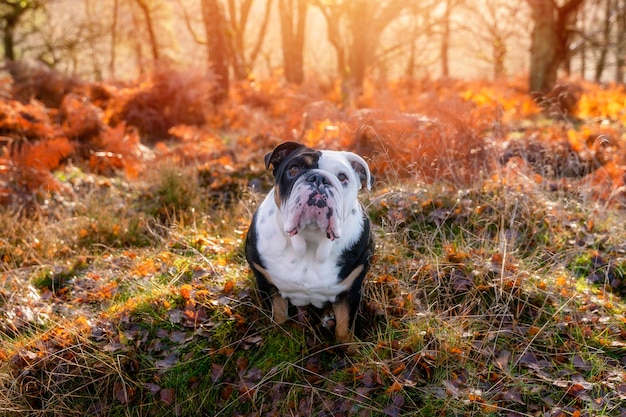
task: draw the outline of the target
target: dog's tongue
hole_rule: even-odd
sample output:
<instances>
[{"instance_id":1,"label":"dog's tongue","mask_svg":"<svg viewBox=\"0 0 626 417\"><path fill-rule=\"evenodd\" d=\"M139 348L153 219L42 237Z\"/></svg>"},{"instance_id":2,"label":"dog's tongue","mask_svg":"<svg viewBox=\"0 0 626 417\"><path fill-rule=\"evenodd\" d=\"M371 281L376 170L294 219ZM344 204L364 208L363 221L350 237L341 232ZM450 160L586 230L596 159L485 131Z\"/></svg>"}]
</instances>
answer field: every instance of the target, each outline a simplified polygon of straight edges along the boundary
<instances>
[{"instance_id":1,"label":"dog's tongue","mask_svg":"<svg viewBox=\"0 0 626 417\"><path fill-rule=\"evenodd\" d=\"M325 231L328 239L333 240L339 238L341 234L341 230L339 222L340 217L338 212L339 208L335 198L325 198L319 193L314 193L309 196L308 201L302 203L298 200L288 206L285 212L286 216L285 221L285 232L292 237L306 227L310 227Z\"/></svg>"}]
</instances>

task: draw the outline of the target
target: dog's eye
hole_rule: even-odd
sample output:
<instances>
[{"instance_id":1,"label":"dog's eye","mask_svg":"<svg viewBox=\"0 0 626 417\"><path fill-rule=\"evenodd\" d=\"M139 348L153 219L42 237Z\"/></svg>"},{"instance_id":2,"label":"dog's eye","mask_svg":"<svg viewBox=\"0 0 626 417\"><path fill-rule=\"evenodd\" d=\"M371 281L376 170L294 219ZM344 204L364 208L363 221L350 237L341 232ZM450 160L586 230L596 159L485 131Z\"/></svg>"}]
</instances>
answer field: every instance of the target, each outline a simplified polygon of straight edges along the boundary
<instances>
[{"instance_id":1,"label":"dog's eye","mask_svg":"<svg viewBox=\"0 0 626 417\"><path fill-rule=\"evenodd\" d=\"M293 177L294 176L300 171L300 167L297 165L293 165L289 167L288 170L289 175Z\"/></svg>"},{"instance_id":2,"label":"dog's eye","mask_svg":"<svg viewBox=\"0 0 626 417\"><path fill-rule=\"evenodd\" d=\"M342 184L346 184L347 183L349 179L347 175L344 173L339 173L337 176L337 177Z\"/></svg>"}]
</instances>

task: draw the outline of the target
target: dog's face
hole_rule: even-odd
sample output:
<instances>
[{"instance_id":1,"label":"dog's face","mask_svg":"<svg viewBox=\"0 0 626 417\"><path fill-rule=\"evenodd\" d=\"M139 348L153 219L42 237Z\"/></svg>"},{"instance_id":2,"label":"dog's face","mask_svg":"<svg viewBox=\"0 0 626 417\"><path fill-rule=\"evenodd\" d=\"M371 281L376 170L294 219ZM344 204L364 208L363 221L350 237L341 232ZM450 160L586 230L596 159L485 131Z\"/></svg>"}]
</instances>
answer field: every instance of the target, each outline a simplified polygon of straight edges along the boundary
<instances>
[{"instance_id":1,"label":"dog's face","mask_svg":"<svg viewBox=\"0 0 626 417\"><path fill-rule=\"evenodd\" d=\"M318 151L294 142L287 142L280 145L265 157L266 167L272 166L275 179L275 200L282 213L285 231L291 237L306 228L324 230L328 239L333 240L341 237L343 222L353 208L359 190L364 186L370 190L372 179L367 163L359 156L351 152L335 151Z\"/></svg>"}]
</instances>

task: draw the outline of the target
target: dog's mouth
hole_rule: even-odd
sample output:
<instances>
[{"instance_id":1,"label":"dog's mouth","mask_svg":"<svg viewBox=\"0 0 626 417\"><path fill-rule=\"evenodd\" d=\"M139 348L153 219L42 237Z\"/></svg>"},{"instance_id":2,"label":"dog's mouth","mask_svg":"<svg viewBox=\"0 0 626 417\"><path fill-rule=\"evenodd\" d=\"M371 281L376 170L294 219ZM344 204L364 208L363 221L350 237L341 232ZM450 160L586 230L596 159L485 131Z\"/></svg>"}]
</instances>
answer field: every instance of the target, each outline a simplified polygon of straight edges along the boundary
<instances>
[{"instance_id":1,"label":"dog's mouth","mask_svg":"<svg viewBox=\"0 0 626 417\"><path fill-rule=\"evenodd\" d=\"M296 183L289 198L286 203L283 211L285 218L285 231L289 236L293 237L305 228L324 231L328 239L335 240L341 236L340 214L341 206L341 195L337 188L330 184L313 184L309 181L303 180Z\"/></svg>"}]
</instances>

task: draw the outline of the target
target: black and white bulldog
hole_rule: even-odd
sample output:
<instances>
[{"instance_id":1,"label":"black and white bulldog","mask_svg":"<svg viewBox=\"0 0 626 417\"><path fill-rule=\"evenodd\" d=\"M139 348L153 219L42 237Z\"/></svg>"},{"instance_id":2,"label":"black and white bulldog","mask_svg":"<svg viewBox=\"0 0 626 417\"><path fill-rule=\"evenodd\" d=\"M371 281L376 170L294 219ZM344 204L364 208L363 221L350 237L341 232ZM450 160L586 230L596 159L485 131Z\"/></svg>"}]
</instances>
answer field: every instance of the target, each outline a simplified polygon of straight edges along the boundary
<instances>
[{"instance_id":1,"label":"black and white bulldog","mask_svg":"<svg viewBox=\"0 0 626 417\"><path fill-rule=\"evenodd\" d=\"M274 187L255 212L248 233L245 246L246 257L255 276L261 294L267 307L270 303L274 322L281 323L287 319L289 302L296 306L312 305L319 308L331 305L335 316L335 335L338 342L347 344L353 340L353 324L361 297L361 286L370 265L373 249L369 218L356 197L362 186L371 190L372 178L368 165L360 156L351 152L313 149L294 142L284 142L265 156L266 168L273 167Z\"/></svg>"}]
</instances>

